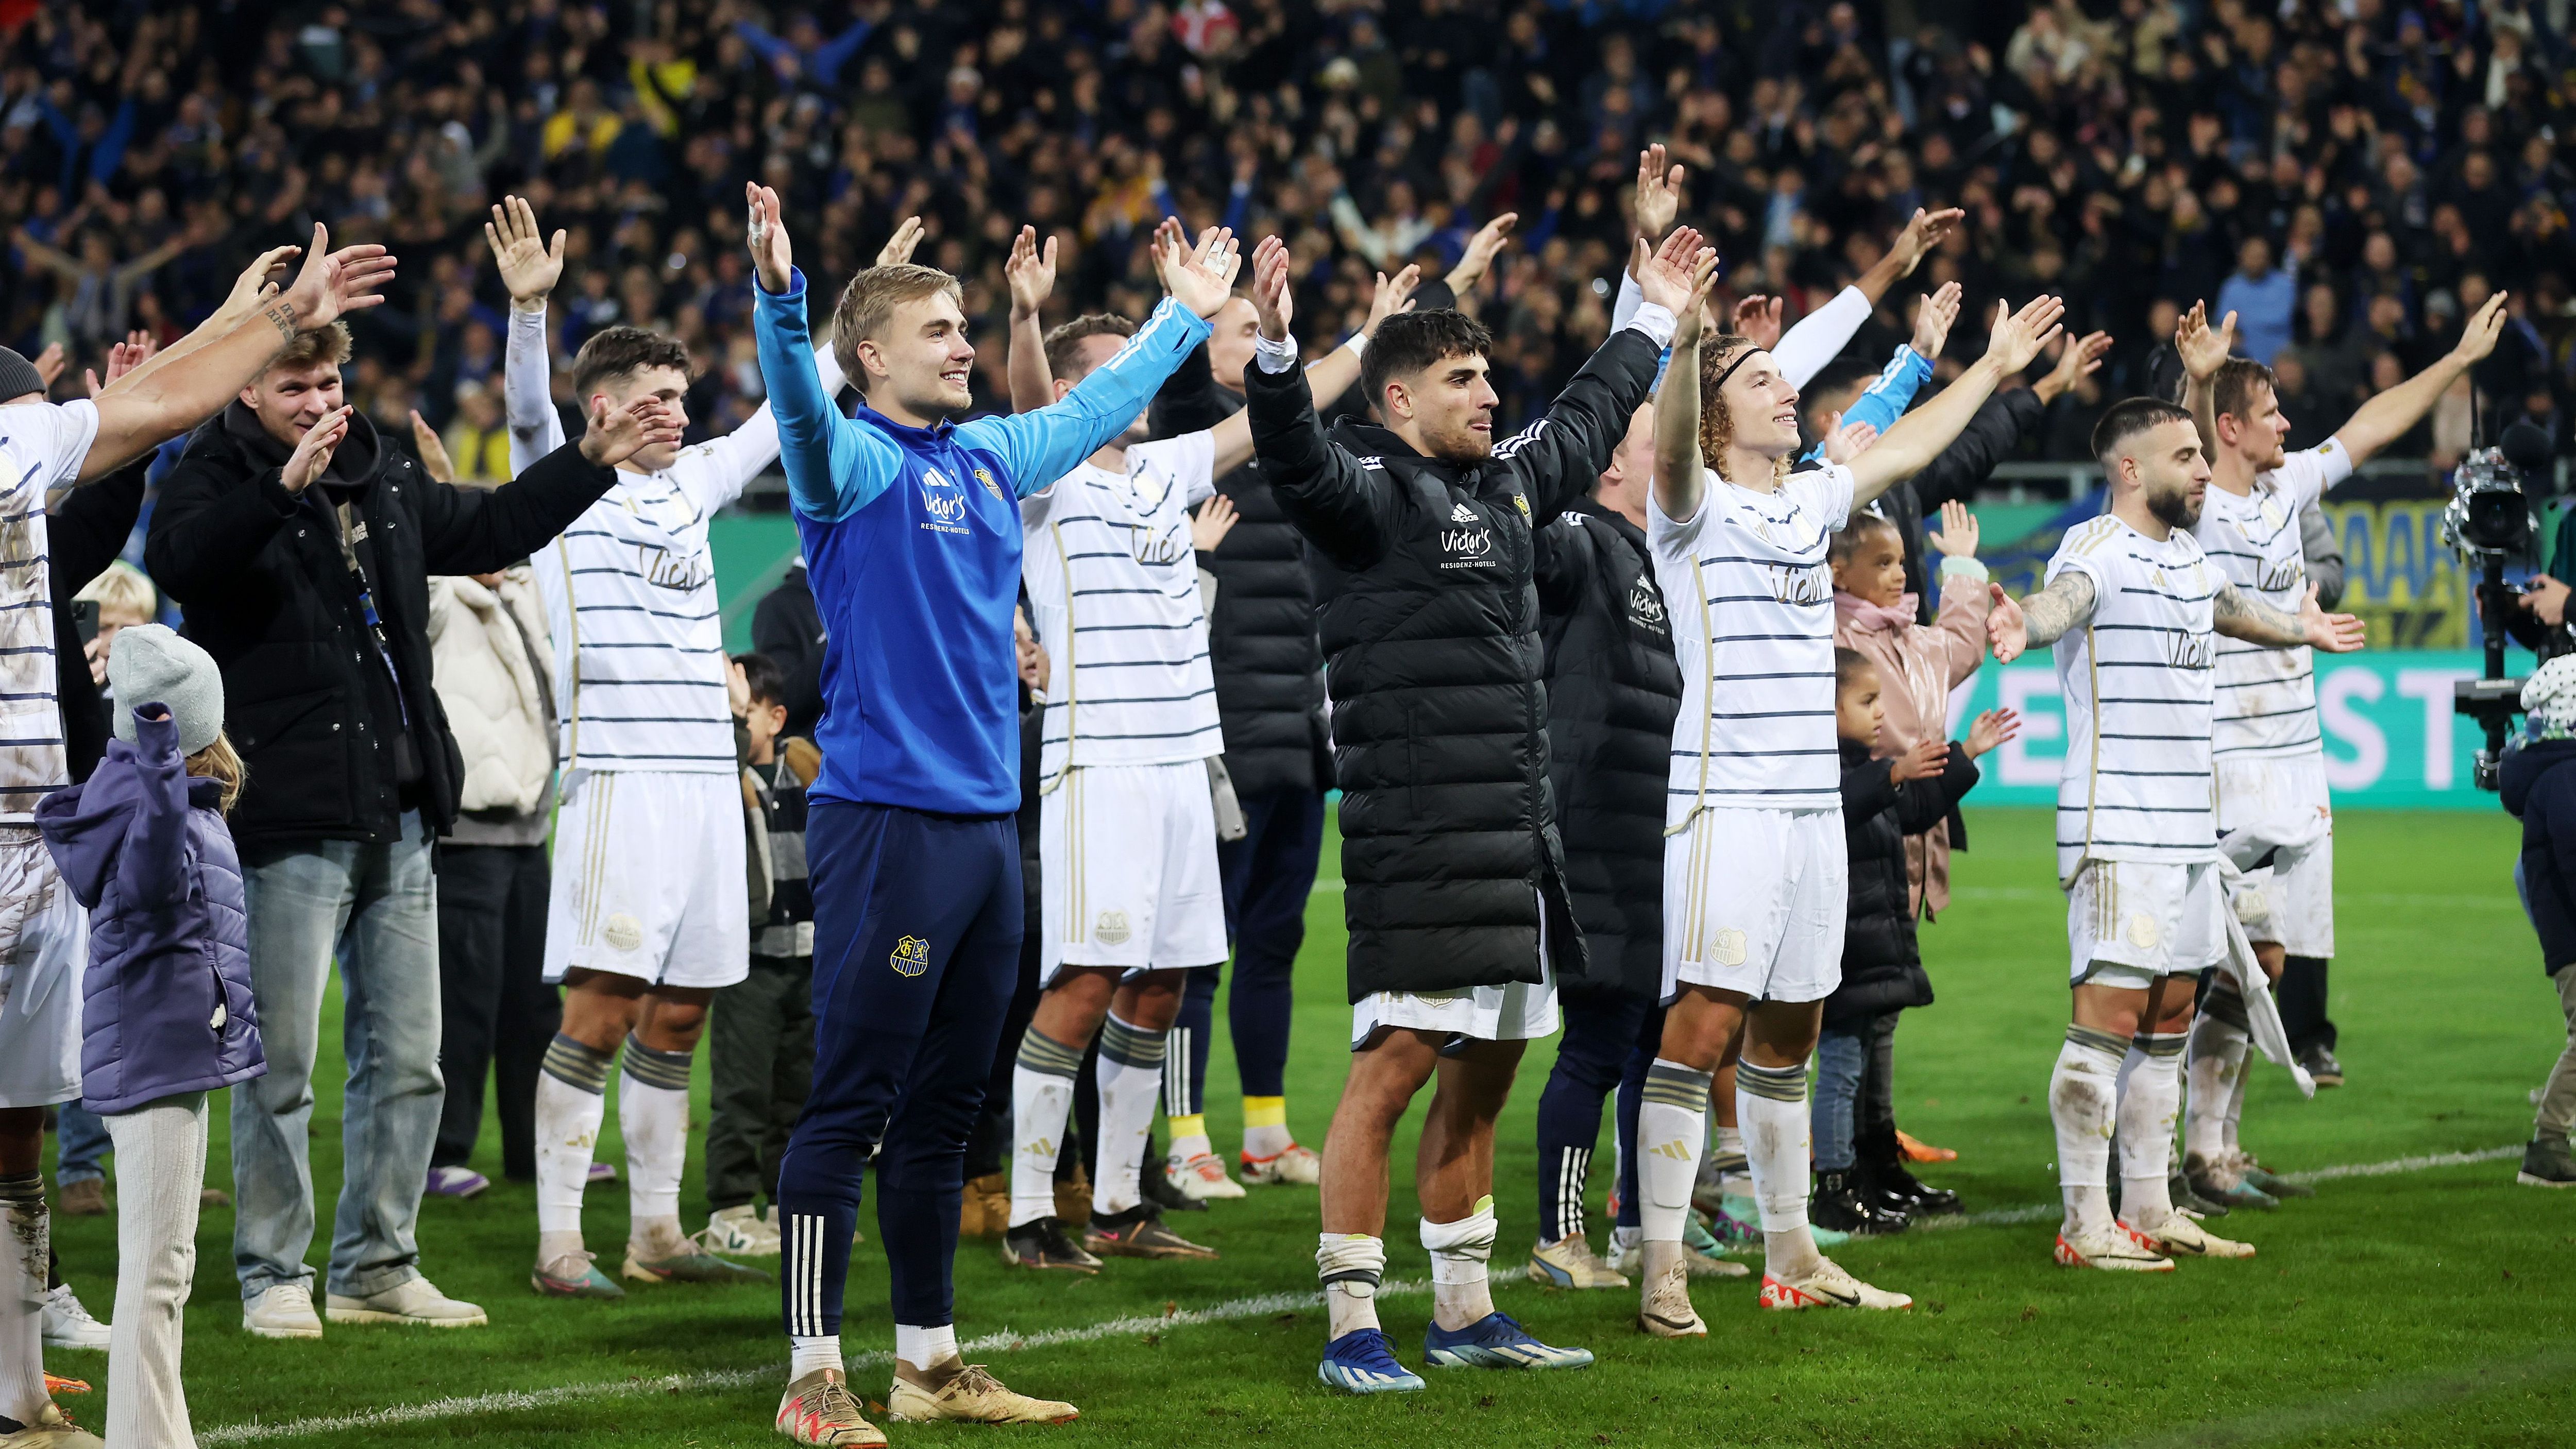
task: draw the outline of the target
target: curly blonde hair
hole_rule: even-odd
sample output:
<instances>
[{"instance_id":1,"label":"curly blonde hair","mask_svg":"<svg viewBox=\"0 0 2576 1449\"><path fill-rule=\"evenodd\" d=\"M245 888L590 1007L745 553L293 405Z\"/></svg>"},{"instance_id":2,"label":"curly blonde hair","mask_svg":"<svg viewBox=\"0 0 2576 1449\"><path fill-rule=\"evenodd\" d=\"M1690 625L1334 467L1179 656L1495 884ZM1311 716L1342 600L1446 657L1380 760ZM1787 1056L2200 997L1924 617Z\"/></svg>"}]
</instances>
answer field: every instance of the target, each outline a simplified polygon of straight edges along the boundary
<instances>
[{"instance_id":1,"label":"curly blonde hair","mask_svg":"<svg viewBox=\"0 0 2576 1449\"><path fill-rule=\"evenodd\" d=\"M1701 393L1700 446L1705 466L1724 478L1724 461L1734 441L1734 421L1721 396L1721 383L1746 352L1760 349L1754 340L1741 334L1725 333L1706 340L1699 350ZM1787 477L1792 459L1785 454L1775 462L1775 479Z\"/></svg>"}]
</instances>

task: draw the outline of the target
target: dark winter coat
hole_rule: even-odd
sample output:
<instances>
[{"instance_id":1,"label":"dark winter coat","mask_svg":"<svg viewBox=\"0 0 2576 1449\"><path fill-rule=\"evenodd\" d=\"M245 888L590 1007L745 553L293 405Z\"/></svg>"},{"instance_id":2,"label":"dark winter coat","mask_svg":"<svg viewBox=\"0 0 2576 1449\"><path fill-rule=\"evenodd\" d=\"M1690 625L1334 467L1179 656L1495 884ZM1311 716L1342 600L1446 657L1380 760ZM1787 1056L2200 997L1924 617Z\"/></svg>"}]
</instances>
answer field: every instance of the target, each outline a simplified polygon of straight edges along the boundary
<instances>
[{"instance_id":1,"label":"dark winter coat","mask_svg":"<svg viewBox=\"0 0 2576 1449\"><path fill-rule=\"evenodd\" d=\"M1210 656L1225 745L1224 764L1239 796L1322 789L1330 784L1330 765L1323 746L1323 680L1306 543L1271 491L1257 458L1217 479L1215 488L1233 503L1239 519L1217 549L1197 555L1197 565L1219 580L1208 628ZM1244 407L1242 396L1214 381L1204 344L1183 361L1154 402L1150 418L1155 437L1170 437L1212 428Z\"/></svg>"},{"instance_id":2,"label":"dark winter coat","mask_svg":"<svg viewBox=\"0 0 2576 1449\"><path fill-rule=\"evenodd\" d=\"M36 808L37 821L67 886L91 915L90 959L83 980L83 1102L92 1112L120 1114L172 1095L218 1089L265 1074L247 955L247 928L241 863L217 806L221 783L186 775L175 722L166 707L148 702L135 709L136 742L112 741L92 778L49 795Z\"/></svg>"},{"instance_id":3,"label":"dark winter coat","mask_svg":"<svg viewBox=\"0 0 2576 1449\"><path fill-rule=\"evenodd\" d=\"M237 402L193 435L183 460L163 483L145 545L148 571L182 606L187 633L223 667L229 734L248 766L247 787L230 822L244 851L325 840L391 841L405 809L419 809L432 834L454 822L461 786L462 762L435 691L428 635L428 575L498 572L557 535L614 484L614 470L593 466L569 443L497 490L432 482L410 457L385 447L364 414L356 414L324 480L294 495L279 482L286 453ZM364 533L355 543L394 668L390 682L342 551L332 496L347 498Z\"/></svg>"},{"instance_id":4,"label":"dark winter coat","mask_svg":"<svg viewBox=\"0 0 2576 1449\"><path fill-rule=\"evenodd\" d=\"M1924 517L1936 516L1942 503L1953 500L1967 501L2024 437L2042 427L2046 411L2033 390L2022 388L1993 395L1984 402L1958 437L1923 470L1879 497L1875 510L1896 524L1904 545L1907 590L1919 597L1922 623L1932 623L1938 590L1927 586Z\"/></svg>"},{"instance_id":5,"label":"dark winter coat","mask_svg":"<svg viewBox=\"0 0 2576 1449\"><path fill-rule=\"evenodd\" d=\"M779 665L786 675L783 700L788 712L783 735L811 739L822 712L821 670L826 650L826 635L804 565L792 566L778 585L756 604L752 625L753 648Z\"/></svg>"},{"instance_id":6,"label":"dark winter coat","mask_svg":"<svg viewBox=\"0 0 2576 1449\"><path fill-rule=\"evenodd\" d=\"M1673 728L1684 690L1666 609L1655 578L1646 534L1628 519L1586 497L1537 536L1537 580L1545 648L1550 774L1574 916L1587 941L1585 972L1560 978L1560 987L1612 989L1651 1002L1661 992L1664 830Z\"/></svg>"},{"instance_id":7,"label":"dark winter coat","mask_svg":"<svg viewBox=\"0 0 2576 1449\"><path fill-rule=\"evenodd\" d=\"M1541 420L1495 446L1489 460L1461 465L1421 455L1390 430L1345 420L1325 435L1300 369L1245 375L1256 448L1276 500L1310 545L1340 805L1350 999L1377 991L1442 991L1543 979L1538 947L1543 912L1551 961L1561 976L1583 974L1583 940L1573 921L1552 805L1533 536L1590 489L1652 383L1660 350L1645 332L1621 329L1585 365Z\"/></svg>"},{"instance_id":8,"label":"dark winter coat","mask_svg":"<svg viewBox=\"0 0 2576 1449\"><path fill-rule=\"evenodd\" d=\"M2500 793L2505 808L2522 820L2521 874L2527 909L2543 949L2545 970L2552 976L2576 961L2576 768L2576 739L2522 743L2508 750L2500 769Z\"/></svg>"},{"instance_id":9,"label":"dark winter coat","mask_svg":"<svg viewBox=\"0 0 2576 1449\"><path fill-rule=\"evenodd\" d=\"M1921 961L1909 890L1904 837L1927 830L1945 818L1979 778L1979 770L1954 741L1945 770L1938 776L1898 783L1892 779L1892 759L1871 759L1869 747L1841 740L1842 808L1849 862L1849 889L1841 984L1824 1005L1825 1023L1838 1029L1867 1016L1933 1003L1933 988Z\"/></svg>"}]
</instances>

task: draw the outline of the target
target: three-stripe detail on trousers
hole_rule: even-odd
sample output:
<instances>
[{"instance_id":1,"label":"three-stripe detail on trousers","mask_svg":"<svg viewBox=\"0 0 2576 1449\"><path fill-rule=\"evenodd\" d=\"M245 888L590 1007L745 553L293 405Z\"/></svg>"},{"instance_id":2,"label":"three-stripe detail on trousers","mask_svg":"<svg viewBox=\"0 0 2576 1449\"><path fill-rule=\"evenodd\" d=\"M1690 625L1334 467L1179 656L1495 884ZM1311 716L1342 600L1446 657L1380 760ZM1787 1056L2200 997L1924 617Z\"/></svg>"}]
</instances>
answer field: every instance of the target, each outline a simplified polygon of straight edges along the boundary
<instances>
[{"instance_id":1,"label":"three-stripe detail on trousers","mask_svg":"<svg viewBox=\"0 0 2576 1449\"><path fill-rule=\"evenodd\" d=\"M1551 1239L1562 1239L1581 1235L1584 1231L1584 1201L1585 1187L1592 1148L1566 1148L1560 1154L1558 1169L1558 1219Z\"/></svg>"},{"instance_id":2,"label":"three-stripe detail on trousers","mask_svg":"<svg viewBox=\"0 0 2576 1449\"><path fill-rule=\"evenodd\" d=\"M790 1335L809 1337L824 1335L822 1281L827 1220L821 1215L790 1213L787 1222L782 1265L786 1287L786 1316Z\"/></svg>"}]
</instances>

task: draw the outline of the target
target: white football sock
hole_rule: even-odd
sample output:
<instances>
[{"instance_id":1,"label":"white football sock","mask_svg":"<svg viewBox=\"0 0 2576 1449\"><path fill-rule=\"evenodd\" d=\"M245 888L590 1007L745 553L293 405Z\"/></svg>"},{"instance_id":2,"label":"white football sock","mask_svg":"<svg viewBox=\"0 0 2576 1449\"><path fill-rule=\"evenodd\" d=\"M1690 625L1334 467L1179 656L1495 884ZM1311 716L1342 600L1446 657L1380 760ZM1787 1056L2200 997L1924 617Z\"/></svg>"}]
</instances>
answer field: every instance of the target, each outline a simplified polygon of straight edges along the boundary
<instances>
[{"instance_id":1,"label":"white football sock","mask_svg":"<svg viewBox=\"0 0 2576 1449\"><path fill-rule=\"evenodd\" d=\"M1454 1331L1480 1321L1494 1313L1487 1267L1498 1230L1491 1195L1479 1199L1473 1213L1465 1219L1441 1225L1423 1217L1419 1224L1419 1239L1431 1258L1435 1301L1434 1320L1441 1329Z\"/></svg>"},{"instance_id":2,"label":"white football sock","mask_svg":"<svg viewBox=\"0 0 2576 1449\"><path fill-rule=\"evenodd\" d=\"M2122 1180L2122 1220L2147 1232L2161 1227L2172 1211L2169 1188L2175 1121L2181 1101L2180 1065L2186 1034L2139 1035L2126 1055L2133 1059L2116 1113Z\"/></svg>"},{"instance_id":3,"label":"white football sock","mask_svg":"<svg viewBox=\"0 0 2576 1449\"><path fill-rule=\"evenodd\" d=\"M1111 1013L1103 1029L1095 1074L1100 1104L1094 1211L1097 1216L1113 1215L1135 1207L1141 1199L1140 1163L1161 1093L1168 1032L1143 1030Z\"/></svg>"},{"instance_id":4,"label":"white football sock","mask_svg":"<svg viewBox=\"0 0 2576 1449\"><path fill-rule=\"evenodd\" d=\"M1643 1089L1637 1128L1639 1216L1646 1242L1679 1242L1683 1237L1704 1143L1710 1074L1660 1057L1651 1064Z\"/></svg>"},{"instance_id":5,"label":"white football sock","mask_svg":"<svg viewBox=\"0 0 2576 1449\"><path fill-rule=\"evenodd\" d=\"M30 1426L50 1401L44 1382L41 1335L41 1320L49 1273L49 1216L40 1176L33 1173L0 1179L0 1415Z\"/></svg>"},{"instance_id":6,"label":"white football sock","mask_svg":"<svg viewBox=\"0 0 2576 1449\"><path fill-rule=\"evenodd\" d=\"M1013 1075L1014 1150L1011 1167L1011 1227L1019 1227L1055 1214L1054 1178L1084 1047L1052 1041L1032 1026L1024 1034Z\"/></svg>"},{"instance_id":7,"label":"white football sock","mask_svg":"<svg viewBox=\"0 0 2576 1449\"><path fill-rule=\"evenodd\" d=\"M1381 1327L1373 1300L1383 1274L1385 1259L1384 1240L1366 1234L1339 1234L1321 1233L1316 1257L1328 1315L1328 1342L1355 1331Z\"/></svg>"},{"instance_id":8,"label":"white football sock","mask_svg":"<svg viewBox=\"0 0 2576 1449\"><path fill-rule=\"evenodd\" d=\"M537 1087L535 1113L538 1227L541 1235L540 1262L550 1262L563 1252L580 1250L583 1195L605 1113L605 1083L616 1052L600 1052L559 1033L548 1048Z\"/></svg>"},{"instance_id":9,"label":"white football sock","mask_svg":"<svg viewBox=\"0 0 2576 1449\"><path fill-rule=\"evenodd\" d=\"M840 1339L837 1335L819 1336L791 1335L791 1362L789 1378L792 1382L818 1370L826 1369L840 1371L845 1369Z\"/></svg>"},{"instance_id":10,"label":"white football sock","mask_svg":"<svg viewBox=\"0 0 2576 1449\"><path fill-rule=\"evenodd\" d=\"M2204 1011L2193 1024L2187 1068L2188 1090L2184 1132L2185 1154L2214 1165L2220 1163L2229 1150L2231 1118L2238 1102L2249 1040L2246 1028L2223 1020L2215 1012Z\"/></svg>"},{"instance_id":11,"label":"white football sock","mask_svg":"<svg viewBox=\"0 0 2576 1449\"><path fill-rule=\"evenodd\" d=\"M2240 1123L2251 1073L2244 1069L2244 1054L2240 1049L2238 1070L2234 1074L2234 1080L2222 1122L2223 1150L2231 1160L2243 1155L2239 1135Z\"/></svg>"},{"instance_id":12,"label":"white football sock","mask_svg":"<svg viewBox=\"0 0 2576 1449\"><path fill-rule=\"evenodd\" d=\"M2060 1182L2065 1205L2064 1226L2069 1233L2108 1230L2111 1225L2107 1191L2108 1165L2118 1099L2117 1078L2127 1044L2112 1033L2071 1024L2053 1073L2050 1088L2050 1113L2056 1137Z\"/></svg>"},{"instance_id":13,"label":"white football sock","mask_svg":"<svg viewBox=\"0 0 2576 1449\"><path fill-rule=\"evenodd\" d=\"M1766 1268L1783 1277L1806 1272L1818 1256L1806 1216L1810 1181L1812 1123L1808 1100L1806 1063L1770 1069L1745 1060L1737 1066L1738 1115L1766 1241Z\"/></svg>"},{"instance_id":14,"label":"white football sock","mask_svg":"<svg viewBox=\"0 0 2576 1449\"><path fill-rule=\"evenodd\" d=\"M684 1236L679 1225L678 1204L688 1133L688 1082L690 1053L652 1049L630 1035L625 1046L619 1085L619 1117L627 1158L630 1205L630 1243L652 1248L656 1257L678 1250Z\"/></svg>"},{"instance_id":15,"label":"white football sock","mask_svg":"<svg viewBox=\"0 0 2576 1449\"><path fill-rule=\"evenodd\" d=\"M896 1358L920 1372L960 1359L953 1324L930 1327L911 1326L898 1324L896 1328Z\"/></svg>"}]
</instances>

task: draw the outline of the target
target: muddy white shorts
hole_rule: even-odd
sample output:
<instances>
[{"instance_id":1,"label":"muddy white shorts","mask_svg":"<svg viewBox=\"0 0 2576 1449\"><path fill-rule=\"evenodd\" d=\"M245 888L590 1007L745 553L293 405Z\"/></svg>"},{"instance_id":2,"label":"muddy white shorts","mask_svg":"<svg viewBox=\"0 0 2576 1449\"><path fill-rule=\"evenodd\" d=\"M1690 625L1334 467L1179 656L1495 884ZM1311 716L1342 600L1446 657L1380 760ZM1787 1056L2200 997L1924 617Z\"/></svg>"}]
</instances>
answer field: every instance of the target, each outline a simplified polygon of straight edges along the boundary
<instances>
[{"instance_id":1,"label":"muddy white shorts","mask_svg":"<svg viewBox=\"0 0 2576 1449\"><path fill-rule=\"evenodd\" d=\"M0 1109L38 1108L68 1102L81 1096L80 1051L84 972L88 953L88 916L60 878L43 841L32 825L0 825Z\"/></svg>"},{"instance_id":2,"label":"muddy white shorts","mask_svg":"<svg viewBox=\"0 0 2576 1449\"><path fill-rule=\"evenodd\" d=\"M1662 998L1669 1005L1686 983L1741 993L1754 1000L1809 1003L1830 996L1840 983L1848 904L1848 850L1841 811L1704 807L1684 830L1666 840Z\"/></svg>"},{"instance_id":3,"label":"muddy white shorts","mask_svg":"<svg viewBox=\"0 0 2576 1449\"><path fill-rule=\"evenodd\" d=\"M712 989L737 983L748 976L749 940L744 796L737 774L574 770L566 775L555 833L544 978L557 983L572 969L608 972L658 985Z\"/></svg>"},{"instance_id":4,"label":"muddy white shorts","mask_svg":"<svg viewBox=\"0 0 2576 1449\"><path fill-rule=\"evenodd\" d=\"M2270 866L2246 871L2232 902L2252 941L2278 943L2288 955L2325 958L2334 956L2333 846L2329 796L2320 756L2223 761L2218 770L2218 825L2222 835L2283 812L2323 812L2329 821L2327 834L2307 846L2283 847L2272 854Z\"/></svg>"},{"instance_id":5,"label":"muddy white shorts","mask_svg":"<svg viewBox=\"0 0 2576 1449\"><path fill-rule=\"evenodd\" d=\"M2220 867L2216 861L2183 864L2094 860L2085 860L2067 887L2071 981L2127 989L2147 989L2158 976L2194 974L2221 961L2226 949Z\"/></svg>"},{"instance_id":6,"label":"muddy white shorts","mask_svg":"<svg viewBox=\"0 0 2576 1449\"><path fill-rule=\"evenodd\" d=\"M1190 969L1221 964L1229 956L1209 773L1203 760L1167 764L1076 767L1067 772L1061 785L1041 797L1042 986L1051 986L1064 966L1142 970Z\"/></svg>"}]
</instances>

